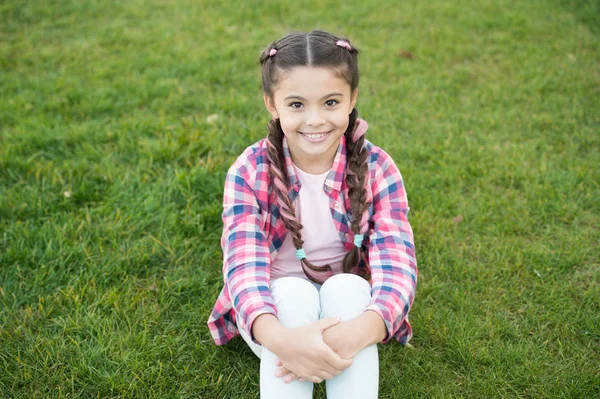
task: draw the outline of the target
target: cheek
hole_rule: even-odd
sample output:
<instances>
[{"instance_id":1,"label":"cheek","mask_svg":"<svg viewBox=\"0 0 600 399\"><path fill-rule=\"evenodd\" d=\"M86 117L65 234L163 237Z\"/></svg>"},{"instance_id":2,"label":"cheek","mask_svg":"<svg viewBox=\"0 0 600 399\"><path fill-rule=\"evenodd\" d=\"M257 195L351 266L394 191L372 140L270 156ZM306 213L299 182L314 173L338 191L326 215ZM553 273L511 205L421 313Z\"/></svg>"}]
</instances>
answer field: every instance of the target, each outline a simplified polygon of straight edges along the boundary
<instances>
[{"instance_id":1,"label":"cheek","mask_svg":"<svg viewBox=\"0 0 600 399\"><path fill-rule=\"evenodd\" d=\"M283 131L286 136L288 136L293 133L297 130L297 125L289 120L281 121L280 119L280 121L282 128Z\"/></svg>"},{"instance_id":2,"label":"cheek","mask_svg":"<svg viewBox=\"0 0 600 399\"><path fill-rule=\"evenodd\" d=\"M347 128L349 121L349 115L346 115L345 113L341 113L338 115L337 116L336 114L335 123L339 128Z\"/></svg>"},{"instance_id":3,"label":"cheek","mask_svg":"<svg viewBox=\"0 0 600 399\"><path fill-rule=\"evenodd\" d=\"M284 115L280 118L280 122L284 131L284 132L289 131L293 131L297 129L302 122L299 118L293 115Z\"/></svg>"}]
</instances>

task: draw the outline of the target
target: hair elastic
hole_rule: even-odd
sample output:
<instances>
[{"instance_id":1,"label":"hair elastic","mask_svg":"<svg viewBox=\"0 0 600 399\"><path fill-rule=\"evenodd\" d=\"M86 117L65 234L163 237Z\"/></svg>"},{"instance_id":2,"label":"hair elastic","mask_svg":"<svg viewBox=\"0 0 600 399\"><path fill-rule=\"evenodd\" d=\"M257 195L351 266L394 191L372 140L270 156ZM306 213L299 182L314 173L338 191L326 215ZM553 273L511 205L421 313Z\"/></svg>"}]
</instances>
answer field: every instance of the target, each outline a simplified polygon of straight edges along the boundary
<instances>
[{"instance_id":1,"label":"hair elastic","mask_svg":"<svg viewBox=\"0 0 600 399\"><path fill-rule=\"evenodd\" d=\"M351 50L352 48L350 44L345 40L338 40L335 44L341 47L348 49L346 50Z\"/></svg>"},{"instance_id":2,"label":"hair elastic","mask_svg":"<svg viewBox=\"0 0 600 399\"><path fill-rule=\"evenodd\" d=\"M364 235L360 234L356 234L354 237L354 245L359 248L362 246L363 238L364 240Z\"/></svg>"},{"instance_id":3,"label":"hair elastic","mask_svg":"<svg viewBox=\"0 0 600 399\"><path fill-rule=\"evenodd\" d=\"M271 57L275 55L277 53L277 49L273 48L272 47L269 53L269 57L270 55Z\"/></svg>"},{"instance_id":4,"label":"hair elastic","mask_svg":"<svg viewBox=\"0 0 600 399\"><path fill-rule=\"evenodd\" d=\"M298 260L306 259L307 258L304 250L301 248L296 250L296 256Z\"/></svg>"}]
</instances>

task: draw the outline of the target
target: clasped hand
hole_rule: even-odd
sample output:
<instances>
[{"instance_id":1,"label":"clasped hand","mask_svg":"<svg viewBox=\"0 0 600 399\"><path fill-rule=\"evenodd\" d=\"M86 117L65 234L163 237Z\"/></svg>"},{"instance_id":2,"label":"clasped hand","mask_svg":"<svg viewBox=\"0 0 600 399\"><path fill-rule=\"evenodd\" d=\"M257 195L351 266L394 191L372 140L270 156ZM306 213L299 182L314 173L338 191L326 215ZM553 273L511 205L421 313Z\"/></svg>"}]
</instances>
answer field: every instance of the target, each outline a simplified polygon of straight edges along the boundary
<instances>
[{"instance_id":1,"label":"clasped hand","mask_svg":"<svg viewBox=\"0 0 600 399\"><path fill-rule=\"evenodd\" d=\"M353 334L348 330L349 324L333 318L325 318L308 325L287 330L285 337L285 346L274 354L278 355L277 364L278 368L275 375L284 378L284 382L289 383L297 378L301 381L306 380L318 383L336 376L352 364L352 359L361 348L353 339Z\"/></svg>"}]
</instances>

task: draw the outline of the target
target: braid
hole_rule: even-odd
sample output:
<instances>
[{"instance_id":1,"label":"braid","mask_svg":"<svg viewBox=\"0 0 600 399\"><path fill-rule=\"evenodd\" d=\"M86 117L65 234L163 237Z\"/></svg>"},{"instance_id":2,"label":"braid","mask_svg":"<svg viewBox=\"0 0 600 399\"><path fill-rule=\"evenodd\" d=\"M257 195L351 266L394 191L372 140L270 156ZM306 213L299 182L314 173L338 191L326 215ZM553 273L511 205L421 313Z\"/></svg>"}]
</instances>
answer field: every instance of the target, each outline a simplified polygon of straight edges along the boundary
<instances>
[{"instance_id":1,"label":"braid","mask_svg":"<svg viewBox=\"0 0 600 399\"><path fill-rule=\"evenodd\" d=\"M281 128L279 119L269 121L268 128L269 133L267 137L268 153L270 164L269 169L269 173L272 179L274 191L277 199L277 203L281 218L287 230L292 234L294 245L296 249L302 249L304 242L301 237L302 225L296 217L294 204L289 198L289 186L288 179L285 172L285 163L283 149L283 138L284 134ZM331 265L318 266L312 265L305 257L301 262L305 275L312 281L318 284L323 284L308 273L306 268L317 272L331 272Z\"/></svg>"},{"instance_id":2,"label":"braid","mask_svg":"<svg viewBox=\"0 0 600 399\"><path fill-rule=\"evenodd\" d=\"M346 185L349 187L348 196L350 201L353 220L351 224L351 231L355 234L365 234L368 228L368 209L371 203L367 196L367 191L364 186L367 179L368 166L367 163L368 152L364 145L364 135L353 141L353 134L358 112L354 108L350 116L349 129L345 132L347 152ZM354 246L346 255L343 261L342 271L345 273L351 272L354 268L359 268L361 257L361 248ZM364 271L359 271L364 279L370 279L370 273L368 270Z\"/></svg>"}]
</instances>

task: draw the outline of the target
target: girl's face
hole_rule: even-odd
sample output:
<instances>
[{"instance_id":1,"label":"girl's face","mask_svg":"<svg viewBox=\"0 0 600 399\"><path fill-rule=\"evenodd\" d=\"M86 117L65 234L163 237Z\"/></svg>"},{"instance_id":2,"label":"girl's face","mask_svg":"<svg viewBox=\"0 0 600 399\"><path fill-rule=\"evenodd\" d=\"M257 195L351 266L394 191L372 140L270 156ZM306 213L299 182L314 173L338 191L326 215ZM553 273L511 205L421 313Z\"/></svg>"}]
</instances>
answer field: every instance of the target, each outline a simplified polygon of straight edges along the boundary
<instances>
[{"instance_id":1,"label":"girl's face","mask_svg":"<svg viewBox=\"0 0 600 399\"><path fill-rule=\"evenodd\" d=\"M274 90L272 99L265 94L264 99L266 107L274 118L279 118L282 128L287 140L293 162L302 170L308 173L317 174L323 173L330 169L333 163L341 137L348 128L349 120L349 115L352 111L356 102L358 90L352 93L349 84L343 79L337 76L333 69L322 67L307 67L301 66L286 72Z\"/></svg>"}]
</instances>

